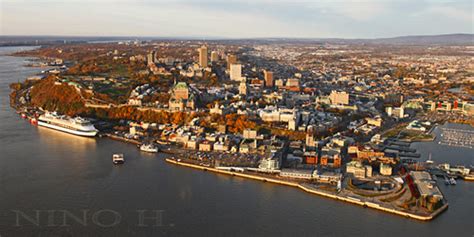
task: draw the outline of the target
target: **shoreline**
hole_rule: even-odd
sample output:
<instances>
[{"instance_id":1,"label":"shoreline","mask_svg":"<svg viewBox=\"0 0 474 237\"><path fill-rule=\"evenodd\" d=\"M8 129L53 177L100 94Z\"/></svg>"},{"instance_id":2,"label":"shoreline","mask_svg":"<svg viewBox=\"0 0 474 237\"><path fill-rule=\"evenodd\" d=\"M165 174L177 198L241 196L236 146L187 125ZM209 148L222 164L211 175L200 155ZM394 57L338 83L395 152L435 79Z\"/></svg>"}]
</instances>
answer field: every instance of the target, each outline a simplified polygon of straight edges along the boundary
<instances>
[{"instance_id":1,"label":"shoreline","mask_svg":"<svg viewBox=\"0 0 474 237\"><path fill-rule=\"evenodd\" d=\"M359 200L355 198L352 198L329 193L311 188L299 183L295 182L280 180L256 175L246 174L240 172L236 172L216 169L216 168L202 166L178 161L170 158L166 158L165 161L171 164L192 168L205 171L210 171L215 173L241 177L255 180L289 186L297 188L309 193L344 202L355 204L363 207L367 207L378 210L422 221L428 221L432 220L447 209L449 205L447 203L429 215L425 216L415 214L398 210L387 208L375 203L364 201Z\"/></svg>"}]
</instances>

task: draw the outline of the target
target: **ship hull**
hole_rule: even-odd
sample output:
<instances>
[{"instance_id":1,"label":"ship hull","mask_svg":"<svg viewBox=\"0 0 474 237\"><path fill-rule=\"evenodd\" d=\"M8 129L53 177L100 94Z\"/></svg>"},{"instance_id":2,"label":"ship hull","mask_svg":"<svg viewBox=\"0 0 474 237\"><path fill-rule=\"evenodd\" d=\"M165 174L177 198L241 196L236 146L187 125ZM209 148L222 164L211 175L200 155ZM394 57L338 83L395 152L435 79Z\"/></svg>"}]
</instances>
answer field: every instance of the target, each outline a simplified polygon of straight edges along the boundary
<instances>
[{"instance_id":1,"label":"ship hull","mask_svg":"<svg viewBox=\"0 0 474 237\"><path fill-rule=\"evenodd\" d=\"M158 149L140 149L140 151L151 153L157 153L158 151Z\"/></svg>"},{"instance_id":2,"label":"ship hull","mask_svg":"<svg viewBox=\"0 0 474 237\"><path fill-rule=\"evenodd\" d=\"M79 136L89 137L93 137L96 136L97 132L98 131L82 131L74 130L66 128L52 124L46 123L47 122L38 121L38 125L60 131L71 134Z\"/></svg>"}]
</instances>

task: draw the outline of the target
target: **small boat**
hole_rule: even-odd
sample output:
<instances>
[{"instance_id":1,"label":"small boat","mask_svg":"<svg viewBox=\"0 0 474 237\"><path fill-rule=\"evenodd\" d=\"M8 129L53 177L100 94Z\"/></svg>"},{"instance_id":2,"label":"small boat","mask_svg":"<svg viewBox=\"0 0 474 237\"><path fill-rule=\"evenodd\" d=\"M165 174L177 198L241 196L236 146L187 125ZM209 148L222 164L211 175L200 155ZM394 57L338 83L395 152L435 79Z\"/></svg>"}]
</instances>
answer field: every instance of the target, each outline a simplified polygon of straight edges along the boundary
<instances>
[{"instance_id":1,"label":"small boat","mask_svg":"<svg viewBox=\"0 0 474 237\"><path fill-rule=\"evenodd\" d=\"M435 162L432 160L431 153L429 153L429 157L427 161L425 162L428 164L432 164Z\"/></svg>"},{"instance_id":2,"label":"small boat","mask_svg":"<svg viewBox=\"0 0 474 237\"><path fill-rule=\"evenodd\" d=\"M21 113L21 118L26 119L27 117L28 116L24 113Z\"/></svg>"},{"instance_id":3,"label":"small boat","mask_svg":"<svg viewBox=\"0 0 474 237\"><path fill-rule=\"evenodd\" d=\"M30 119L30 123L33 125L38 125L38 120L34 117Z\"/></svg>"},{"instance_id":4,"label":"small boat","mask_svg":"<svg viewBox=\"0 0 474 237\"><path fill-rule=\"evenodd\" d=\"M157 140L156 142L163 145L168 145L169 143L170 142L166 141Z\"/></svg>"},{"instance_id":5,"label":"small boat","mask_svg":"<svg viewBox=\"0 0 474 237\"><path fill-rule=\"evenodd\" d=\"M451 183L449 178L447 177L445 177L445 185L450 185Z\"/></svg>"},{"instance_id":6,"label":"small boat","mask_svg":"<svg viewBox=\"0 0 474 237\"><path fill-rule=\"evenodd\" d=\"M150 143L151 144L143 144L140 146L140 150L146 152L155 153L159 151L158 147L157 147Z\"/></svg>"},{"instance_id":7,"label":"small boat","mask_svg":"<svg viewBox=\"0 0 474 237\"><path fill-rule=\"evenodd\" d=\"M456 180L452 177L451 176L450 180L449 180L451 185L456 185L457 184Z\"/></svg>"},{"instance_id":8,"label":"small boat","mask_svg":"<svg viewBox=\"0 0 474 237\"><path fill-rule=\"evenodd\" d=\"M123 164L124 162L124 155L122 154L113 154L112 159L113 163L116 164Z\"/></svg>"}]
</instances>

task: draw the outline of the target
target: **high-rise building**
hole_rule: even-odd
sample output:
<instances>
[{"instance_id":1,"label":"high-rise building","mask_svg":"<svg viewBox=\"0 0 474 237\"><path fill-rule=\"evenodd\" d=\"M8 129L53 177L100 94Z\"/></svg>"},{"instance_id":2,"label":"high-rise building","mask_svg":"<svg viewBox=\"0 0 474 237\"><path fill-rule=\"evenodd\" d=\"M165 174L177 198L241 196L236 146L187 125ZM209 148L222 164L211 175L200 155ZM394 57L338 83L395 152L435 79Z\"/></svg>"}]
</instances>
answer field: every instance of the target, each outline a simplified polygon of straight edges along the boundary
<instances>
[{"instance_id":1,"label":"high-rise building","mask_svg":"<svg viewBox=\"0 0 474 237\"><path fill-rule=\"evenodd\" d=\"M230 66L233 64L237 64L237 56L232 54L228 54L227 57L227 69L230 69Z\"/></svg>"},{"instance_id":2,"label":"high-rise building","mask_svg":"<svg viewBox=\"0 0 474 237\"><path fill-rule=\"evenodd\" d=\"M265 86L268 87L273 87L274 85L273 76L273 72L265 70L264 69L264 74Z\"/></svg>"},{"instance_id":3,"label":"high-rise building","mask_svg":"<svg viewBox=\"0 0 474 237\"><path fill-rule=\"evenodd\" d=\"M155 63L156 57L156 52L154 51L152 51L148 53L147 58L147 62L148 64Z\"/></svg>"},{"instance_id":4,"label":"high-rise building","mask_svg":"<svg viewBox=\"0 0 474 237\"><path fill-rule=\"evenodd\" d=\"M219 60L219 56L217 52L216 51L212 51L211 54L211 62L217 62Z\"/></svg>"},{"instance_id":5,"label":"high-rise building","mask_svg":"<svg viewBox=\"0 0 474 237\"><path fill-rule=\"evenodd\" d=\"M208 51L207 47L203 45L202 47L198 49L199 55L199 65L203 68L209 67L208 66Z\"/></svg>"},{"instance_id":6,"label":"high-rise building","mask_svg":"<svg viewBox=\"0 0 474 237\"><path fill-rule=\"evenodd\" d=\"M242 69L242 65L240 64L231 64L230 67L230 78L231 80L240 81L242 80L242 73L241 75Z\"/></svg>"}]
</instances>

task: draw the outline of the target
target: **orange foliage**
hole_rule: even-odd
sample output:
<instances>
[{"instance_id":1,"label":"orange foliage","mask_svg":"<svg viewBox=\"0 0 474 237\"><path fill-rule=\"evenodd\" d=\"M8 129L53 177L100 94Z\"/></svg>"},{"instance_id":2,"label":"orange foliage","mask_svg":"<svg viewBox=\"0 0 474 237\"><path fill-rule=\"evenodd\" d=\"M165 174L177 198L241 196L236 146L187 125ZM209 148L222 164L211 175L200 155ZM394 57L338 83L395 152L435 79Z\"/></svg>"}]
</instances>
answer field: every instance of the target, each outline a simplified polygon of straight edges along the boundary
<instances>
[{"instance_id":1,"label":"orange foliage","mask_svg":"<svg viewBox=\"0 0 474 237\"><path fill-rule=\"evenodd\" d=\"M51 77L40 82L36 84L31 90L31 101L32 105L37 107L41 107L46 110L53 111L57 111L65 114L72 115L80 113L85 111L84 104L82 100L80 95L75 88L64 83L57 85L55 83L55 79Z\"/></svg>"}]
</instances>

